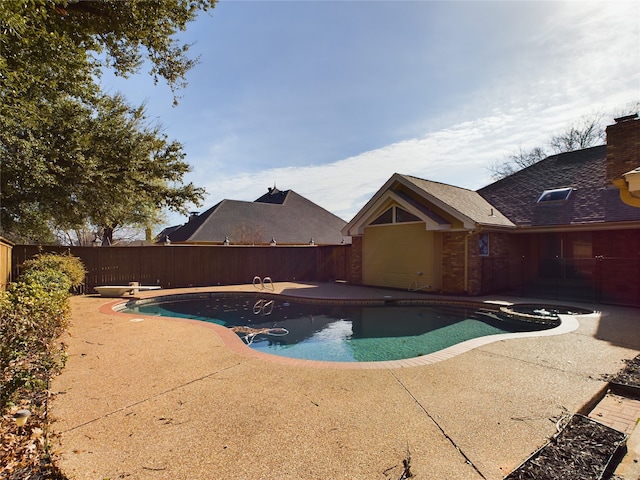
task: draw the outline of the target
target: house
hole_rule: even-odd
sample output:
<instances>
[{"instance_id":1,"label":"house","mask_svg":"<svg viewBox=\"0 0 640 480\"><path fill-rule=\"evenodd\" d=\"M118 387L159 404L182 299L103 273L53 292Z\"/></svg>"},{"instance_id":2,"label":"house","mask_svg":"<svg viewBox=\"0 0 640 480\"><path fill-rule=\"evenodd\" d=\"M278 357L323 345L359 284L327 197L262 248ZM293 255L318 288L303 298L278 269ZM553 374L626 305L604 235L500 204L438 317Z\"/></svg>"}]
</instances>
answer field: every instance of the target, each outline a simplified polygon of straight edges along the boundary
<instances>
[{"instance_id":1,"label":"house","mask_svg":"<svg viewBox=\"0 0 640 480\"><path fill-rule=\"evenodd\" d=\"M357 259L352 266L352 277L359 278L362 284L376 286L439 292L461 292L470 290L468 244L470 240L478 241L476 237L482 228L500 232L516 229L513 223L476 192L461 188L395 173L346 226L342 233L352 236L352 259Z\"/></svg>"},{"instance_id":2,"label":"house","mask_svg":"<svg viewBox=\"0 0 640 480\"><path fill-rule=\"evenodd\" d=\"M265 194L253 202L230 200L225 199L201 214L192 214L186 224L167 228L156 238L159 243L183 244L200 245L267 245L271 244L284 245L337 245L350 242L341 233L341 229L346 225L345 221L291 190L280 191L274 186Z\"/></svg>"},{"instance_id":3,"label":"house","mask_svg":"<svg viewBox=\"0 0 640 480\"><path fill-rule=\"evenodd\" d=\"M509 289L549 296L560 294L618 303L640 304L640 184L640 118L635 115L617 119L615 124L607 127L607 145L552 156L483 188L474 191L395 173L343 229L343 234L352 236L351 281L361 284L441 293L474 295Z\"/></svg>"}]
</instances>

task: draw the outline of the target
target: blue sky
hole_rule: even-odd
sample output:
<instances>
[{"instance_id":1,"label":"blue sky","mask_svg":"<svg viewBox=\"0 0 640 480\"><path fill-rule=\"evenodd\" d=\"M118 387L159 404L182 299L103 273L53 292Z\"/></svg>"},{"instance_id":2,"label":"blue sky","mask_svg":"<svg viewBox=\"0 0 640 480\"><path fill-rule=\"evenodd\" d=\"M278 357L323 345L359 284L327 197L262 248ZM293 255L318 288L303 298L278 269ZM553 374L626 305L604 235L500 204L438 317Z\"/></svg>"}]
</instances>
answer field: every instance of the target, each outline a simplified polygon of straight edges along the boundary
<instances>
[{"instance_id":1,"label":"blue sky","mask_svg":"<svg viewBox=\"0 0 640 480\"><path fill-rule=\"evenodd\" d=\"M253 201L275 184L280 190L292 189L348 222L393 173L407 174L475 190L491 182L488 166L515 151L545 144L549 137L593 112L612 113L640 99L640 2L477 1L251 1L221 0L209 14L201 14L179 38L191 44L191 56L200 55L200 64L190 71L178 107L172 107L172 94L163 83L155 86L146 72L124 80L105 74L102 85L110 92L121 91L134 105L146 101L149 117L161 123L168 137L182 142L193 170L186 179L208 190L202 211L225 199ZM185 223L186 217L169 213L166 225Z\"/></svg>"}]
</instances>

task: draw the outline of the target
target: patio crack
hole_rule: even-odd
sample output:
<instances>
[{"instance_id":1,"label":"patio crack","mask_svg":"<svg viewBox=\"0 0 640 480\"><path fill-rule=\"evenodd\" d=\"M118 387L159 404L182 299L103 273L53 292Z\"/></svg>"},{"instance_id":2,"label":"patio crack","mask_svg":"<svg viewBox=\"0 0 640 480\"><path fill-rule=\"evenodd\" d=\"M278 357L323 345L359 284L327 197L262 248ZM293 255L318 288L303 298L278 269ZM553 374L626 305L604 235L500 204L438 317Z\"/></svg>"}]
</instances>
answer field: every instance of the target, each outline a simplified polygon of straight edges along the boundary
<instances>
[{"instance_id":1,"label":"patio crack","mask_svg":"<svg viewBox=\"0 0 640 480\"><path fill-rule=\"evenodd\" d=\"M162 396L174 391L195 383L217 375L223 372L234 368L245 362L240 362L221 369L186 382L150 396L119 408L87 421L67 429L60 433L64 433L72 431L105 418L107 418L115 414Z\"/></svg>"},{"instance_id":2,"label":"patio crack","mask_svg":"<svg viewBox=\"0 0 640 480\"><path fill-rule=\"evenodd\" d=\"M441 425L437 421L398 377L393 370L388 370L391 374L402 388L403 388L419 407L437 427L445 437L464 459L466 463L472 467L480 476L482 479L487 480L483 474L473 462L456 443L445 431Z\"/></svg>"}]
</instances>

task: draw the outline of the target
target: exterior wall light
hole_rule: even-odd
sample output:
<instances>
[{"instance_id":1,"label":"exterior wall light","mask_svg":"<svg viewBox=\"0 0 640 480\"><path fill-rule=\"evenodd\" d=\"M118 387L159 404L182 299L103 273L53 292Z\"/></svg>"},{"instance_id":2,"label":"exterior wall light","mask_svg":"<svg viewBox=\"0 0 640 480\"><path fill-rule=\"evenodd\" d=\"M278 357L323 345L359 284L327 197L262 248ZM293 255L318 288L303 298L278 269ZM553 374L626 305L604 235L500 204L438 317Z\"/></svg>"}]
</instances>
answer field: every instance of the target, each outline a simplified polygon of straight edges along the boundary
<instances>
[{"instance_id":1,"label":"exterior wall light","mask_svg":"<svg viewBox=\"0 0 640 480\"><path fill-rule=\"evenodd\" d=\"M314 246L315 244L314 240L312 237L309 242L310 247L311 246Z\"/></svg>"},{"instance_id":2,"label":"exterior wall light","mask_svg":"<svg viewBox=\"0 0 640 480\"><path fill-rule=\"evenodd\" d=\"M223 242L224 243L222 244L226 246L230 244L229 237L227 236L225 236L225 238Z\"/></svg>"},{"instance_id":3,"label":"exterior wall light","mask_svg":"<svg viewBox=\"0 0 640 480\"><path fill-rule=\"evenodd\" d=\"M270 242L270 246L276 246L276 241L274 237L273 236Z\"/></svg>"}]
</instances>

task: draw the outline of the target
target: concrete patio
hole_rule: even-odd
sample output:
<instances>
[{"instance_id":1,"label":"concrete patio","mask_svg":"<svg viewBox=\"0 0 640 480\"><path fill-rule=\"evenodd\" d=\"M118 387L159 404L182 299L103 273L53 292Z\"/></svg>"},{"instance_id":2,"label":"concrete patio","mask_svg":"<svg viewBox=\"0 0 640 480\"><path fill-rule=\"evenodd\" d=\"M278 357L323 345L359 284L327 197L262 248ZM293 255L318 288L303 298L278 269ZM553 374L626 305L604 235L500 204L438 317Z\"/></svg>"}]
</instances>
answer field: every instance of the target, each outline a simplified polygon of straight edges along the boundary
<instances>
[{"instance_id":1,"label":"concrete patio","mask_svg":"<svg viewBox=\"0 0 640 480\"><path fill-rule=\"evenodd\" d=\"M615 373L640 352L639 310L601 305L571 305L601 311L597 314L578 316L579 328L563 335L510 339L490 343L439 362L413 367L364 369L355 364L335 368L298 362L265 361L247 349L229 348L219 327L202 322L116 313L103 307L114 300L91 296L72 297L73 324L65 338L69 355L67 367L52 384L54 429L61 434L59 452L62 469L74 479L297 479L398 479L408 458L414 478L436 480L501 479L556 433L556 422L564 415L588 411L603 394L605 375ZM426 298L423 294L342 285L275 283L277 293L328 298ZM468 300L531 303L536 299L474 297ZM252 285L174 291L255 290ZM139 293L140 298L170 294L169 290Z\"/></svg>"}]
</instances>

